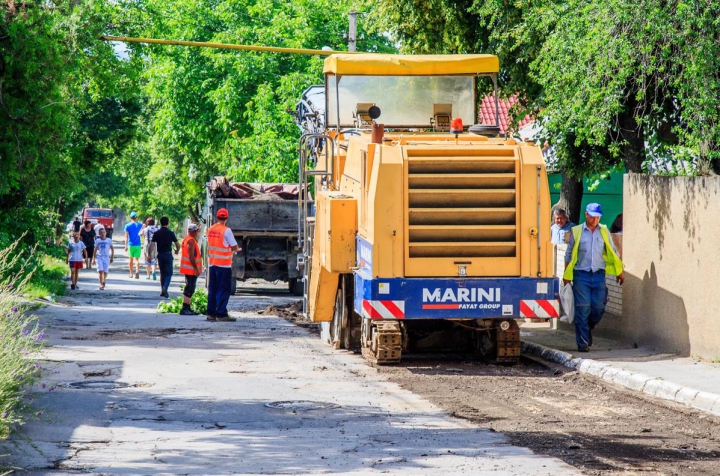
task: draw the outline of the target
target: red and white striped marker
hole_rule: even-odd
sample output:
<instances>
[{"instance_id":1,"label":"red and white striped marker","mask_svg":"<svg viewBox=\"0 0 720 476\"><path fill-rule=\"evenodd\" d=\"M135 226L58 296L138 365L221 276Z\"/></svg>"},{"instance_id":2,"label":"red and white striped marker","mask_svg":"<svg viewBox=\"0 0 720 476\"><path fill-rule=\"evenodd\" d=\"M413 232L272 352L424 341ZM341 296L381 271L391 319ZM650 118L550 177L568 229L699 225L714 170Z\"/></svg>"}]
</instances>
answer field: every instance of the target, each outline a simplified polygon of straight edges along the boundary
<instances>
[{"instance_id":1,"label":"red and white striped marker","mask_svg":"<svg viewBox=\"0 0 720 476\"><path fill-rule=\"evenodd\" d=\"M405 319L405 302L396 300L363 300L363 316L372 319Z\"/></svg>"},{"instance_id":2,"label":"red and white striped marker","mask_svg":"<svg viewBox=\"0 0 720 476\"><path fill-rule=\"evenodd\" d=\"M520 316L527 318L559 318L560 306L559 300L520 300Z\"/></svg>"}]
</instances>

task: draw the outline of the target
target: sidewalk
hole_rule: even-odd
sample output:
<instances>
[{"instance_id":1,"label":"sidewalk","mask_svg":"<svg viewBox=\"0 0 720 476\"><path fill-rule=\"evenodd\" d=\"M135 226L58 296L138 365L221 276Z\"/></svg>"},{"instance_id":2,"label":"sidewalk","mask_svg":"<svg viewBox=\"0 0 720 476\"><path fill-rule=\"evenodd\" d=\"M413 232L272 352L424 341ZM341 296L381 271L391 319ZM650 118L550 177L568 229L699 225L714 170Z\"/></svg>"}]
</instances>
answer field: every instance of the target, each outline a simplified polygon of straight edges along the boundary
<instances>
[{"instance_id":1,"label":"sidewalk","mask_svg":"<svg viewBox=\"0 0 720 476\"><path fill-rule=\"evenodd\" d=\"M539 356L546 359L625 387L720 416L720 364L708 362L700 362L690 357L683 357L646 348L638 348L612 340L594 336L594 343L589 353L578 353L573 332L566 325L556 330L541 328L523 327L521 331L523 353Z\"/></svg>"}]
</instances>

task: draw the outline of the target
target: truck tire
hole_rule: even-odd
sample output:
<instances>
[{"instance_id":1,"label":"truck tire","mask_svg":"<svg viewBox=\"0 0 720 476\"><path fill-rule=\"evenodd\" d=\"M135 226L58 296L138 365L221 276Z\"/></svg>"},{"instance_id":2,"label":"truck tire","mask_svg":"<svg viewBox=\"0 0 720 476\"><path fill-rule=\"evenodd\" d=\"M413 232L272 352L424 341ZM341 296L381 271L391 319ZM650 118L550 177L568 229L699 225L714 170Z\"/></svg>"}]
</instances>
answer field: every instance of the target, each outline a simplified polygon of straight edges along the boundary
<instances>
[{"instance_id":1,"label":"truck tire","mask_svg":"<svg viewBox=\"0 0 720 476\"><path fill-rule=\"evenodd\" d=\"M292 294L296 296L302 296L304 293L304 285L303 281L299 278L290 278L288 281L288 291Z\"/></svg>"}]
</instances>

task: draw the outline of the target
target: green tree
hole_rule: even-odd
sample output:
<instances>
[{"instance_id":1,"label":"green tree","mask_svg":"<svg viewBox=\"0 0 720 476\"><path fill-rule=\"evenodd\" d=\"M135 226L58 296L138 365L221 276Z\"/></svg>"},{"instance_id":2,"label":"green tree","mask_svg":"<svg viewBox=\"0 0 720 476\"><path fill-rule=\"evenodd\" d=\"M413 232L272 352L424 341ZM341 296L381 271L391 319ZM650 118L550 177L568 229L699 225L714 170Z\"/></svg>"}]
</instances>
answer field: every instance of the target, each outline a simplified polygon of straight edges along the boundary
<instances>
[{"instance_id":1,"label":"green tree","mask_svg":"<svg viewBox=\"0 0 720 476\"><path fill-rule=\"evenodd\" d=\"M18 237L24 229L32 228L35 239L51 237L55 219L68 217L85 192L85 178L100 168L98 158L83 153L88 147L87 128L81 124L86 110L107 94L114 94L122 88L117 76L111 73L121 71L123 66L117 59L111 45L98 40L103 28L112 14L113 7L101 0L53 1L6 2L2 7L3 21L0 25L0 207L4 212L0 221L0 229Z\"/></svg>"},{"instance_id":2,"label":"green tree","mask_svg":"<svg viewBox=\"0 0 720 476\"><path fill-rule=\"evenodd\" d=\"M147 46L134 44L129 47L131 57L145 60L142 90L148 101L143 114L144 127L131 149L142 153L125 154L125 159L131 161L142 156L143 169L149 165L146 176L131 178L133 194L149 209L161 207L167 213L176 217L184 216L186 207L204 196L204 183L214 175L228 175L231 180L260 181L297 181L297 142L300 135L289 113L309 85L322 83L322 58L305 55L234 51L172 46ZM343 35L347 30L350 5L328 0L222 1L208 2L185 0L170 4L157 0L122 2L123 16L112 26L117 34L170 39L317 49L328 46L336 50L346 49ZM389 50L389 39L382 35L366 33L361 25L359 33L365 36L359 46L368 51Z\"/></svg>"}]
</instances>

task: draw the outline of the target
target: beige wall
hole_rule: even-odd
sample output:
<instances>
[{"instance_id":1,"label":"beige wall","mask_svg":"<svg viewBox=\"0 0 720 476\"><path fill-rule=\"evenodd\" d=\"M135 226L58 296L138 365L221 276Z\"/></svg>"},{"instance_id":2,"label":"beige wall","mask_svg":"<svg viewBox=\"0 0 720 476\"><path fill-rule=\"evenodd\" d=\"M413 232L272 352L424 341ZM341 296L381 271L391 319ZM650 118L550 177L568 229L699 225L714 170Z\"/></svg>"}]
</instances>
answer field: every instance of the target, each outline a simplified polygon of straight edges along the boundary
<instances>
[{"instance_id":1,"label":"beige wall","mask_svg":"<svg viewBox=\"0 0 720 476\"><path fill-rule=\"evenodd\" d=\"M610 322L624 339L638 344L710 359L720 358L720 312L718 304L720 300L720 177L671 178L633 174L627 174L624 180L624 228L623 259L626 269L626 281L623 287L622 318Z\"/></svg>"}]
</instances>

